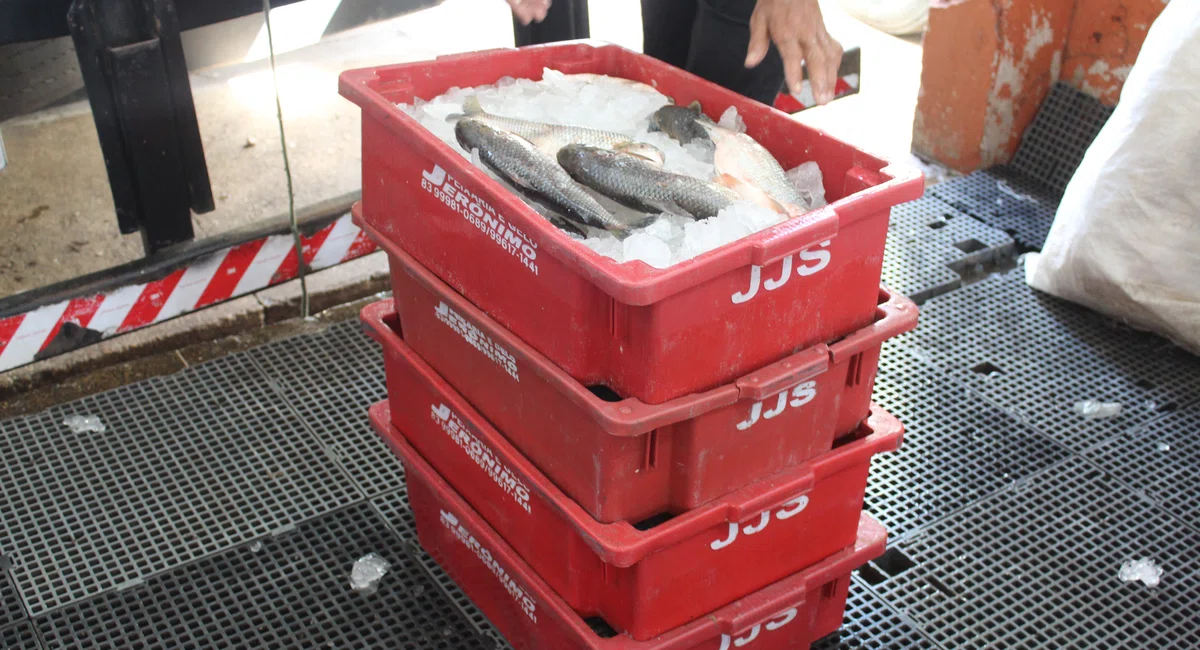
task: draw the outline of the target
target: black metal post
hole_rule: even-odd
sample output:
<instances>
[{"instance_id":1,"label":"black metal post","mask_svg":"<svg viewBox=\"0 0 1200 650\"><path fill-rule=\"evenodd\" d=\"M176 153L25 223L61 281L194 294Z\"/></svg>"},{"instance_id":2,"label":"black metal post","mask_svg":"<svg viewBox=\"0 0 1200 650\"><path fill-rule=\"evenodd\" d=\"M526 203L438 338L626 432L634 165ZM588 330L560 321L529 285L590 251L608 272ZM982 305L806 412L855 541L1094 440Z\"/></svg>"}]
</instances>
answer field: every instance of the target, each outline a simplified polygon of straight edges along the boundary
<instances>
[{"instance_id":1,"label":"black metal post","mask_svg":"<svg viewBox=\"0 0 1200 650\"><path fill-rule=\"evenodd\" d=\"M190 212L212 211L214 204L179 33L179 28L172 0L73 0L67 17L88 93L111 186L120 229L125 233L140 231L147 254L194 238Z\"/></svg>"}]
</instances>

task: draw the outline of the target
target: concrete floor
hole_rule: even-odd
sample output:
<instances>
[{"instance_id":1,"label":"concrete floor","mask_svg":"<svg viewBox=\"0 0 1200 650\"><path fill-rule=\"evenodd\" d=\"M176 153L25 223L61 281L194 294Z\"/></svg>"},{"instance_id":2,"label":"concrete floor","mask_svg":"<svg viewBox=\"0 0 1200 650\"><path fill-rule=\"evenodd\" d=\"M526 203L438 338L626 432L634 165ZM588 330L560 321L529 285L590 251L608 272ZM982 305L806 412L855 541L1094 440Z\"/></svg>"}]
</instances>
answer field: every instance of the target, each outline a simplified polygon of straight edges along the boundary
<instances>
[{"instance_id":1,"label":"concrete floor","mask_svg":"<svg viewBox=\"0 0 1200 650\"><path fill-rule=\"evenodd\" d=\"M10 162L0 176L0 229L9 234L0 241L0 296L6 296L141 258L140 237L119 234L95 130L87 104L79 102L0 123ZM429 58L442 54L513 45L507 6L500 0L448 0L436 7L345 32L278 57L282 101L298 207L353 192L360 187L359 109L336 94L336 76L345 69ZM283 212L288 206L270 71L261 60L194 73L191 83L218 209L194 218L198 237L213 236ZM910 159L911 126L919 84L921 57L920 43L888 36L850 18L832 3L825 3L827 24L841 42L862 47L862 93L807 112L798 118L872 151L899 160ZM591 2L592 37L640 50L641 42L638 0ZM277 33L277 41L290 35Z\"/></svg>"}]
</instances>

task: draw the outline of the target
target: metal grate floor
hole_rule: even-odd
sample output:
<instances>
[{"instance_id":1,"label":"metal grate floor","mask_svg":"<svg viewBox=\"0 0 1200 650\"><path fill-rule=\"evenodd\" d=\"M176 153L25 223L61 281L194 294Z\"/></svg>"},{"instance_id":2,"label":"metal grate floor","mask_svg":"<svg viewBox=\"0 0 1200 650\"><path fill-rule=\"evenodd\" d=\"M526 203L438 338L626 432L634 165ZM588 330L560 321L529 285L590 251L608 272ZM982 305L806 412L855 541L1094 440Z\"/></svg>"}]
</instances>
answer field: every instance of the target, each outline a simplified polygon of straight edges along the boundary
<instances>
[{"instance_id":1,"label":"metal grate floor","mask_svg":"<svg viewBox=\"0 0 1200 650\"><path fill-rule=\"evenodd\" d=\"M1013 240L1005 233L980 223L949 204L935 197L927 196L892 209L884 260L883 283L919 303L962 286L963 282L981 277L987 272L1007 263L1014 257L1015 247Z\"/></svg>"},{"instance_id":2,"label":"metal grate floor","mask_svg":"<svg viewBox=\"0 0 1200 650\"><path fill-rule=\"evenodd\" d=\"M418 546L399 465L366 424L366 407L384 395L380 353L352 321L0 424L0 481L0 648L469 648L508 647L489 622ZM890 528L892 550L856 572L843 630L814 646L820 650L1003 648L1200 648L1200 506L1200 441L1200 361L1159 340L1026 288L1019 267L928 298L917 330L886 345L874 397L908 426L902 450L874 460L865 506ZM968 218L932 198L903 211L892 233L915 229L909 248L924 250L931 269L984 252L955 247L954 221ZM364 598L348 589L352 561L371 551L393 563L377 594ZM1165 569L1157 589L1119 580L1122 562L1148 556ZM1121 417L1086 421L1071 408L1082 399L1120 401ZM61 422L70 414L99 416L106 431L74 434ZM992 231L968 230L993 253L1007 245Z\"/></svg>"},{"instance_id":3,"label":"metal grate floor","mask_svg":"<svg viewBox=\"0 0 1200 650\"><path fill-rule=\"evenodd\" d=\"M1008 168L996 167L991 169L978 171L962 177L951 179L930 187L928 193L972 216L988 226L1009 233L1016 242L1027 249L1040 249L1044 244L1053 222L1058 203L1057 199L1041 186Z\"/></svg>"},{"instance_id":4,"label":"metal grate floor","mask_svg":"<svg viewBox=\"0 0 1200 650\"><path fill-rule=\"evenodd\" d=\"M1010 166L1024 177L1039 183L1056 196L1061 196L1088 149L1113 112L1113 107L1105 106L1095 98L1063 82L1056 82L1026 132Z\"/></svg>"}]
</instances>

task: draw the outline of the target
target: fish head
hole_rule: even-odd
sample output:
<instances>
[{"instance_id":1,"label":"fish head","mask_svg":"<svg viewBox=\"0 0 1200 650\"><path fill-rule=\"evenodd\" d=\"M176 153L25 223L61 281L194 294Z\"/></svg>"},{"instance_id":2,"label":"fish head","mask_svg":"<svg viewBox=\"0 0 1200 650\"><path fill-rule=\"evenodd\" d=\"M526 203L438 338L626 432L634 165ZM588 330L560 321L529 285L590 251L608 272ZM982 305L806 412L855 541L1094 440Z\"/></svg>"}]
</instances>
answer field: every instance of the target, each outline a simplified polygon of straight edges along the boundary
<instances>
[{"instance_id":1,"label":"fish head","mask_svg":"<svg viewBox=\"0 0 1200 650\"><path fill-rule=\"evenodd\" d=\"M487 143L494 140L498 135L497 131L479 119L468 117L464 117L455 123L455 135L458 142L464 150L479 149L483 150L487 149Z\"/></svg>"},{"instance_id":2,"label":"fish head","mask_svg":"<svg viewBox=\"0 0 1200 650\"><path fill-rule=\"evenodd\" d=\"M690 140L700 135L695 126L701 116L698 105L685 107L669 104L658 109L651 117L651 126L653 130L661 131L683 144L687 144Z\"/></svg>"},{"instance_id":3,"label":"fish head","mask_svg":"<svg viewBox=\"0 0 1200 650\"><path fill-rule=\"evenodd\" d=\"M665 155L661 150L654 146L646 143L635 142L627 144L620 145L615 148L617 152L631 155L643 159L648 162L660 167L665 163Z\"/></svg>"},{"instance_id":4,"label":"fish head","mask_svg":"<svg viewBox=\"0 0 1200 650\"><path fill-rule=\"evenodd\" d=\"M556 158L560 166L573 176L575 176L602 158L604 153L609 153L604 150L589 146L577 144L570 144L560 148L557 153Z\"/></svg>"}]
</instances>

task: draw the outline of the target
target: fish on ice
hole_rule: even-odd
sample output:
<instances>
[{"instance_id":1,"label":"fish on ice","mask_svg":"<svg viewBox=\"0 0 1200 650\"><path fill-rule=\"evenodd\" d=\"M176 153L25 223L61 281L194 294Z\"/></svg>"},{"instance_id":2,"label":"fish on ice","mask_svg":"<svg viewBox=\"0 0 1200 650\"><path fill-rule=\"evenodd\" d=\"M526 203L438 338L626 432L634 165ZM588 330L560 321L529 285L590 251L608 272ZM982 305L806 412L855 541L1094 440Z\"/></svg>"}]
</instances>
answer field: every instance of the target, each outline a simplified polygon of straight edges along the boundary
<instances>
[{"instance_id":1,"label":"fish on ice","mask_svg":"<svg viewBox=\"0 0 1200 650\"><path fill-rule=\"evenodd\" d=\"M559 150L557 157L558 162L574 180L627 207L647 213L666 213L702 219L714 216L740 198L736 192L724 186L687 176L665 172L636 157L603 149L576 144L566 146Z\"/></svg>"},{"instance_id":2,"label":"fish on ice","mask_svg":"<svg viewBox=\"0 0 1200 650\"><path fill-rule=\"evenodd\" d=\"M518 135L532 143L539 149L552 157L563 147L570 144L579 144L613 150L644 158L661 166L665 160L663 152L652 145L639 142L624 134L575 126L558 125L501 116L487 113L475 95L464 101L462 114L450 115L447 120L459 120L470 117L491 127Z\"/></svg>"},{"instance_id":3,"label":"fish on ice","mask_svg":"<svg viewBox=\"0 0 1200 650\"><path fill-rule=\"evenodd\" d=\"M621 238L628 236L633 226L623 223L611 212L606 209L568 174L556 161L530 142L519 135L494 127L483 120L467 117L459 120L455 127L455 135L460 145L467 150L477 150L481 161L512 185L546 203L569 220L578 224L606 230Z\"/></svg>"}]
</instances>

